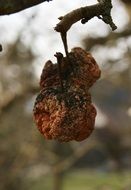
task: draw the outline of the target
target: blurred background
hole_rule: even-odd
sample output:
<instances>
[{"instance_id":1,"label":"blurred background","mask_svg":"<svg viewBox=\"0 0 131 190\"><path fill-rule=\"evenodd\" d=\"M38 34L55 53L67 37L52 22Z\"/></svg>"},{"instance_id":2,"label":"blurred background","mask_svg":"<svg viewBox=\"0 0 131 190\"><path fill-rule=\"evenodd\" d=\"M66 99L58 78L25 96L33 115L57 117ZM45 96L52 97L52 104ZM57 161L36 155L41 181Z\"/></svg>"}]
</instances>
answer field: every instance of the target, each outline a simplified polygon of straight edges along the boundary
<instances>
[{"instance_id":1,"label":"blurred background","mask_svg":"<svg viewBox=\"0 0 131 190\"><path fill-rule=\"evenodd\" d=\"M32 115L32 111L35 98L40 89L38 84L40 75L45 62L50 58L55 62L54 54L59 51L64 52L61 40L59 34L55 32L53 28L58 22L57 18L76 8L86 5L97 3L93 0L84 1L82 0L69 1L55 0L49 3L45 3L13 15L0 17L0 43L3 47L3 51L0 54L0 190L97 190L131 190L131 0L113 0L114 7L112 11L113 18L118 28L115 32L112 32L109 27L100 20L94 18L85 25L78 23L74 25L69 32L68 37L68 41L70 49L76 46L82 47L93 54L102 71L101 79L95 85L91 90L93 101L97 108L97 117L94 132L89 138L82 142L60 143L53 141L46 141L38 131L33 121Z\"/></svg>"}]
</instances>

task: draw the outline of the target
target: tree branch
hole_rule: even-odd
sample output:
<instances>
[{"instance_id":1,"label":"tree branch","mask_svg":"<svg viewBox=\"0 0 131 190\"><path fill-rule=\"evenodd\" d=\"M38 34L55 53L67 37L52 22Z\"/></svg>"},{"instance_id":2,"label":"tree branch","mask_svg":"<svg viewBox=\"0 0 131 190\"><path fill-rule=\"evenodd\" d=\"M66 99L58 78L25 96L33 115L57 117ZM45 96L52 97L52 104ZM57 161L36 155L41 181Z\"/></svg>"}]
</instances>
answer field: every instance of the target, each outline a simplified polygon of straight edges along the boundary
<instances>
[{"instance_id":1,"label":"tree branch","mask_svg":"<svg viewBox=\"0 0 131 190\"><path fill-rule=\"evenodd\" d=\"M126 29L121 32L117 33L110 33L108 36L104 37L92 38L94 37L87 38L83 40L83 44L85 48L87 43L88 44L88 48L87 51L90 51L94 46L99 45L104 46L110 42L111 40L114 41L116 40L117 42L117 39L124 37L125 38L131 36L131 25L129 24Z\"/></svg>"},{"instance_id":2,"label":"tree branch","mask_svg":"<svg viewBox=\"0 0 131 190\"><path fill-rule=\"evenodd\" d=\"M113 6L112 5L112 0L97 0L98 2L97 4L89 6L79 8L74 10L70 12L64 16L59 17L60 22L58 23L54 29L61 34L61 36L65 51L66 55L67 58L68 56L68 52L67 37L67 33L69 29L70 29L73 24L81 20L82 24L84 24L94 17L96 16L107 24L109 24L112 29L113 30L117 29L117 27L114 23L111 16L111 10ZM70 62L69 59L68 62Z\"/></svg>"},{"instance_id":3,"label":"tree branch","mask_svg":"<svg viewBox=\"0 0 131 190\"><path fill-rule=\"evenodd\" d=\"M70 167L74 165L75 163L76 162L86 154L87 152L95 147L99 147L100 149L101 145L97 142L95 141L90 144L84 144L81 146L79 146L79 148L73 150L75 151L71 154L72 155L68 157L63 160L54 166L53 168L54 172L56 170L60 172L62 172L67 171Z\"/></svg>"},{"instance_id":4,"label":"tree branch","mask_svg":"<svg viewBox=\"0 0 131 190\"><path fill-rule=\"evenodd\" d=\"M65 33L70 29L72 25L80 20L83 24L87 22L91 19L96 16L100 19L104 21L107 24L109 24L113 31L114 30L117 28L115 24L114 24L112 19L111 14L112 5L111 0L98 0L99 3L96 4L91 6L82 7L72 11L64 16L59 18L61 21L56 25L55 29L56 31L61 33Z\"/></svg>"},{"instance_id":5,"label":"tree branch","mask_svg":"<svg viewBox=\"0 0 131 190\"><path fill-rule=\"evenodd\" d=\"M46 1L48 2L52 0L0 0L0 15L6 15L18 12L27 8L29 8L38 4L42 3Z\"/></svg>"}]
</instances>

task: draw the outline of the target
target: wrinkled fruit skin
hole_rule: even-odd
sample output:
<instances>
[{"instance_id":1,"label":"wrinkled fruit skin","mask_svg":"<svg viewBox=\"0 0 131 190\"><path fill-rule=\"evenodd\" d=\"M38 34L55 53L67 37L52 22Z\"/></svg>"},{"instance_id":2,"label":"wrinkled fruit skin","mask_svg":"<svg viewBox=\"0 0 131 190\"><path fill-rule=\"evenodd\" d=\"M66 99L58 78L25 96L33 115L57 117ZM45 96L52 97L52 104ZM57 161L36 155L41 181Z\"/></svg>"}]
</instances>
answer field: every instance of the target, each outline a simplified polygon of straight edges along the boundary
<instances>
[{"instance_id":1,"label":"wrinkled fruit skin","mask_svg":"<svg viewBox=\"0 0 131 190\"><path fill-rule=\"evenodd\" d=\"M64 92L61 91L60 80L58 73L58 64L53 64L50 60L46 63L41 75L40 84L41 90L36 99L33 111L34 115L34 119L39 130L43 134L46 139L55 139L62 142L67 142L72 140L81 141L87 138L92 132L94 128L95 119L96 115L96 110L91 101L91 96L88 91L89 89L96 81L100 76L100 70L96 62L92 56L81 48L74 48L69 55L70 64L68 64L66 56L62 61L61 68L62 80L64 87Z\"/></svg>"}]
</instances>

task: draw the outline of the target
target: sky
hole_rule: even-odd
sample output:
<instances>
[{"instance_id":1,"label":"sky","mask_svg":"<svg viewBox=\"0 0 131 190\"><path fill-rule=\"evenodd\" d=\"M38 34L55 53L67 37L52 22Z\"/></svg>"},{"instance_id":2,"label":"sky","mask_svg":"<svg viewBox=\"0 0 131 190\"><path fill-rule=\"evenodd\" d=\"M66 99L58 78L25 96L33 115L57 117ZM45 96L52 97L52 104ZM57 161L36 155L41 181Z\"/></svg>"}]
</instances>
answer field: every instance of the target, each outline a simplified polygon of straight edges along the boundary
<instances>
[{"instance_id":1,"label":"sky","mask_svg":"<svg viewBox=\"0 0 131 190\"><path fill-rule=\"evenodd\" d=\"M45 2L39 5L34 7L9 16L4 16L0 17L0 32L1 30L0 38L0 42L3 46L3 48L9 43L15 40L15 39L21 30L24 30L22 38L24 43L28 46L33 46L34 53L41 59L44 61L51 59L55 60L54 55L56 51L60 51L64 53L63 45L59 33L55 32L54 29L55 26L58 22L58 17L62 16L76 8L93 4L98 2L95 0L87 0L89 1L83 0L67 1L61 0L54 0L50 2ZM75 46L82 46L81 40L86 36L105 36L110 30L108 26L100 20L96 18L91 19L87 24L83 25L79 22L72 26L71 30L68 33L68 41L69 49ZM112 12L113 17L115 22L118 27L118 31L121 30L127 21L127 17L126 13L123 8L117 0L114 0L113 3L114 6ZM27 20L31 17L33 18L29 24ZM36 38L35 36L36 33Z\"/></svg>"}]
</instances>

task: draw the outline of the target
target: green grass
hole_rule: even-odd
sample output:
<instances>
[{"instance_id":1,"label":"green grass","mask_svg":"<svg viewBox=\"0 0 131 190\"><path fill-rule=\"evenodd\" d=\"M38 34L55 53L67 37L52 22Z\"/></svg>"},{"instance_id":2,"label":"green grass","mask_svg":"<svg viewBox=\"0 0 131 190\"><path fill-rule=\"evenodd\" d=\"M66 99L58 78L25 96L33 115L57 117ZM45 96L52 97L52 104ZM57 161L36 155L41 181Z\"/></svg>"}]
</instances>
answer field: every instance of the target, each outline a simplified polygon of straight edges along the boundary
<instances>
[{"instance_id":1,"label":"green grass","mask_svg":"<svg viewBox=\"0 0 131 190\"><path fill-rule=\"evenodd\" d=\"M64 179L63 190L131 190L131 172L125 173L103 173L90 171L76 170L75 171L68 173ZM29 185L31 185L29 189L28 187L28 190L53 190L52 178L49 176L43 176L43 177L36 181L35 181Z\"/></svg>"},{"instance_id":2,"label":"green grass","mask_svg":"<svg viewBox=\"0 0 131 190\"><path fill-rule=\"evenodd\" d=\"M111 174L96 172L89 172L81 171L77 171L72 173L66 177L64 186L64 190L131 190L131 173L126 174L110 173Z\"/></svg>"}]
</instances>

